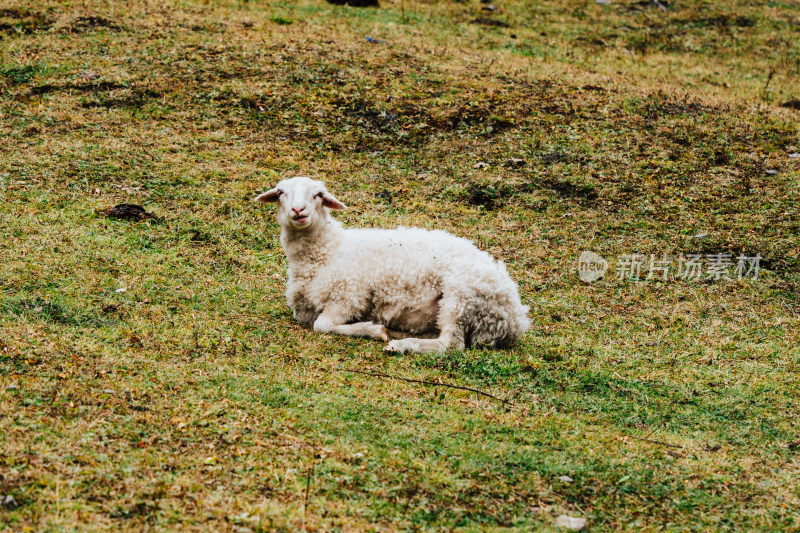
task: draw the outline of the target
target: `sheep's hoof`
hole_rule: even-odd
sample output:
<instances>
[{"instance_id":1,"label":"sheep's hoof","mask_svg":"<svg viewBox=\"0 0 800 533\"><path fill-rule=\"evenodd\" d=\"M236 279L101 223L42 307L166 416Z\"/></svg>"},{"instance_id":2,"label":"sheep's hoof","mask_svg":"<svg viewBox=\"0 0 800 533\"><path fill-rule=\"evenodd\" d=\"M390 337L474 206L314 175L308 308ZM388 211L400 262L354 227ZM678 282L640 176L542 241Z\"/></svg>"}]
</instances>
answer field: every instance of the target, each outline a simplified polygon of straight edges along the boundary
<instances>
[{"instance_id":1,"label":"sheep's hoof","mask_svg":"<svg viewBox=\"0 0 800 533\"><path fill-rule=\"evenodd\" d=\"M382 325L379 325L378 335L376 337L384 342L390 341L389 340L389 335L388 331L386 327Z\"/></svg>"},{"instance_id":2,"label":"sheep's hoof","mask_svg":"<svg viewBox=\"0 0 800 533\"><path fill-rule=\"evenodd\" d=\"M390 338L387 328L383 325L370 322L366 322L353 326L359 328L356 334L362 336L380 340L384 342L388 342Z\"/></svg>"},{"instance_id":3,"label":"sheep's hoof","mask_svg":"<svg viewBox=\"0 0 800 533\"><path fill-rule=\"evenodd\" d=\"M393 340L384 347L384 351L395 353L405 353L408 348L404 342L405 339L400 339L398 340Z\"/></svg>"},{"instance_id":4,"label":"sheep's hoof","mask_svg":"<svg viewBox=\"0 0 800 533\"><path fill-rule=\"evenodd\" d=\"M386 345L383 350L389 352L394 353L398 353L399 351L397 345L396 346L397 341L393 340Z\"/></svg>"}]
</instances>

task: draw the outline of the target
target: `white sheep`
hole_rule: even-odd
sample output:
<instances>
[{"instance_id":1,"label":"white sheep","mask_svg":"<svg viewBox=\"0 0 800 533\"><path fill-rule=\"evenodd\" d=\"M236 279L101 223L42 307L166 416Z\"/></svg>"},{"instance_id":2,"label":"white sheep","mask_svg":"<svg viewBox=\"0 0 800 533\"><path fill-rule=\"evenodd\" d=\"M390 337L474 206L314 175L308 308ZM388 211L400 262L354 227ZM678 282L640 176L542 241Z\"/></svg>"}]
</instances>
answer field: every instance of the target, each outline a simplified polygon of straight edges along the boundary
<instances>
[{"instance_id":1,"label":"white sheep","mask_svg":"<svg viewBox=\"0 0 800 533\"><path fill-rule=\"evenodd\" d=\"M277 218L282 228L281 242L289 261L287 302L299 322L312 325L315 332L370 337L388 342L390 337L414 335L424 338L399 338L388 343L384 350L403 353L441 352L473 345L508 346L522 337L529 327L528 308L521 303L516 283L511 280L504 265L466 240L445 232L403 227L391 230L377 229L346 229L330 215L330 210L342 210L347 207L332 195L322 182L303 177L282 180L272 189L258 196L257 201L278 204Z\"/></svg>"}]
</instances>

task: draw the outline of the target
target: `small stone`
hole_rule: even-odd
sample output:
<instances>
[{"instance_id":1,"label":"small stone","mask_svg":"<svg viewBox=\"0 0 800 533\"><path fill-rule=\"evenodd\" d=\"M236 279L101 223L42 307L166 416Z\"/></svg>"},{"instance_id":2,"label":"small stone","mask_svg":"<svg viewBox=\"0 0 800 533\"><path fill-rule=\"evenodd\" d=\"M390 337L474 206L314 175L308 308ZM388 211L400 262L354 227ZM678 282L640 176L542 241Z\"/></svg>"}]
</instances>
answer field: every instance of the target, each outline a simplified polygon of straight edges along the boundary
<instances>
[{"instance_id":1,"label":"small stone","mask_svg":"<svg viewBox=\"0 0 800 533\"><path fill-rule=\"evenodd\" d=\"M655 7L665 12L667 11L667 3L666 1L662 2L658 0L650 0L650 5L651 7Z\"/></svg>"},{"instance_id":2,"label":"small stone","mask_svg":"<svg viewBox=\"0 0 800 533\"><path fill-rule=\"evenodd\" d=\"M114 291L117 293L125 293L127 289L125 288L119 288Z\"/></svg>"},{"instance_id":3,"label":"small stone","mask_svg":"<svg viewBox=\"0 0 800 533\"><path fill-rule=\"evenodd\" d=\"M777 170L772 169L770 170L766 170L765 173L766 175L773 176L778 174Z\"/></svg>"},{"instance_id":4,"label":"small stone","mask_svg":"<svg viewBox=\"0 0 800 533\"><path fill-rule=\"evenodd\" d=\"M608 0L595 0L597 4L604 5L610 5L612 1Z\"/></svg>"},{"instance_id":5,"label":"small stone","mask_svg":"<svg viewBox=\"0 0 800 533\"><path fill-rule=\"evenodd\" d=\"M496 9L494 5L493 4L489 4L489 5L482 6L482 10L487 11L493 12Z\"/></svg>"},{"instance_id":6,"label":"small stone","mask_svg":"<svg viewBox=\"0 0 800 533\"><path fill-rule=\"evenodd\" d=\"M19 390L19 386L15 384L11 384L7 386L7 390Z\"/></svg>"},{"instance_id":7,"label":"small stone","mask_svg":"<svg viewBox=\"0 0 800 533\"><path fill-rule=\"evenodd\" d=\"M509 166L518 167L524 166L527 162L523 159L519 158L509 158L508 163Z\"/></svg>"},{"instance_id":8,"label":"small stone","mask_svg":"<svg viewBox=\"0 0 800 533\"><path fill-rule=\"evenodd\" d=\"M17 508L18 504L14 498L10 495L6 495L3 499L2 501L2 505L4 508L12 510Z\"/></svg>"},{"instance_id":9,"label":"small stone","mask_svg":"<svg viewBox=\"0 0 800 533\"><path fill-rule=\"evenodd\" d=\"M800 153L796 152L794 153L792 153L787 157L795 159L800 158Z\"/></svg>"},{"instance_id":10,"label":"small stone","mask_svg":"<svg viewBox=\"0 0 800 533\"><path fill-rule=\"evenodd\" d=\"M557 479L565 483L571 483L575 480L569 476L565 475L561 475L563 476L559 476Z\"/></svg>"},{"instance_id":11,"label":"small stone","mask_svg":"<svg viewBox=\"0 0 800 533\"><path fill-rule=\"evenodd\" d=\"M587 524L585 519L583 518L570 517L566 515L560 515L556 520L556 526L571 529L569 530L580 531L585 530Z\"/></svg>"},{"instance_id":12,"label":"small stone","mask_svg":"<svg viewBox=\"0 0 800 533\"><path fill-rule=\"evenodd\" d=\"M487 163L483 162L479 162L475 164L473 168L477 169L481 169L486 168L489 166Z\"/></svg>"}]
</instances>

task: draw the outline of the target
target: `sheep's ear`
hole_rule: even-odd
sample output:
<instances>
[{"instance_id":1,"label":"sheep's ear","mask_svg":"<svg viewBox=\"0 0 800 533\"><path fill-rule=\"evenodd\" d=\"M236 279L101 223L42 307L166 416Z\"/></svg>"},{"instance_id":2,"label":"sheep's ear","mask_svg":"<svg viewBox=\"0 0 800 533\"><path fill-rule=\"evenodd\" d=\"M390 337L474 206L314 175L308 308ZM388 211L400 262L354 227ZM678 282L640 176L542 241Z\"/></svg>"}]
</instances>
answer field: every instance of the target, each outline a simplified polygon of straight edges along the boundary
<instances>
[{"instance_id":1,"label":"sheep's ear","mask_svg":"<svg viewBox=\"0 0 800 533\"><path fill-rule=\"evenodd\" d=\"M341 202L328 192L323 193L323 205L329 209L338 210L345 210L347 207Z\"/></svg>"},{"instance_id":2,"label":"sheep's ear","mask_svg":"<svg viewBox=\"0 0 800 533\"><path fill-rule=\"evenodd\" d=\"M281 192L278 188L274 188L264 193L263 193L255 198L256 201L264 203L272 203L277 202Z\"/></svg>"}]
</instances>

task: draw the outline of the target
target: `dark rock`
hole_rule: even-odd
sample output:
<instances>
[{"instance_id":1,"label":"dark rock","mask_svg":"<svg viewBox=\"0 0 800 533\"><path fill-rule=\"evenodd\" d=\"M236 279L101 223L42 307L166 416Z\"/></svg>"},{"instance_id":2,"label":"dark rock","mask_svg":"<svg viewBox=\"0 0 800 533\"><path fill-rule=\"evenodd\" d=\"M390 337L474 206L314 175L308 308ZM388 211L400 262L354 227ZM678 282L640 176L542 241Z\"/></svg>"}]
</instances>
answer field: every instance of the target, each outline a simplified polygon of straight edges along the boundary
<instances>
[{"instance_id":1,"label":"dark rock","mask_svg":"<svg viewBox=\"0 0 800 533\"><path fill-rule=\"evenodd\" d=\"M148 219L157 219L153 214L147 212L142 206L134 204L119 204L113 207L109 207L101 212L108 217L129 220L136 220L140 221Z\"/></svg>"}]
</instances>

